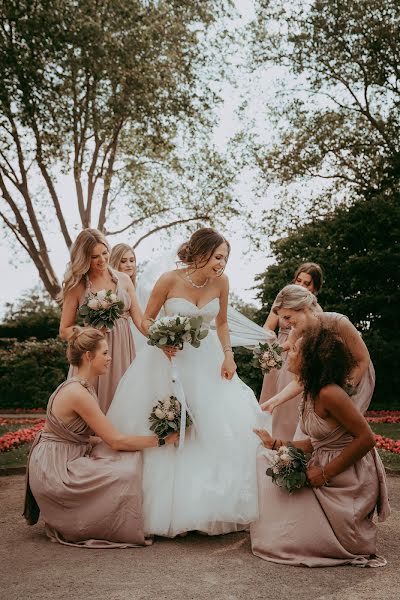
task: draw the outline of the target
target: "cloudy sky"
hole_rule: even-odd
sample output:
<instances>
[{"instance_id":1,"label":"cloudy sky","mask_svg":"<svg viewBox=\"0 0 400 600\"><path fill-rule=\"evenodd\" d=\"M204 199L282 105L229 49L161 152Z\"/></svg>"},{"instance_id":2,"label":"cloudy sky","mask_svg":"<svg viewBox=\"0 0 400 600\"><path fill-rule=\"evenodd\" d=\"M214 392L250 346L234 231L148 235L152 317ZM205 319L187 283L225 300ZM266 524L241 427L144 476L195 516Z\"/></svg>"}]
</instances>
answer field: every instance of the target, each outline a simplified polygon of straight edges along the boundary
<instances>
[{"instance_id":1,"label":"cloudy sky","mask_svg":"<svg viewBox=\"0 0 400 600\"><path fill-rule=\"evenodd\" d=\"M273 92L275 74L273 70L252 75L242 72L237 86L226 84L223 89L224 104L219 108L219 124L215 132L215 142L222 150L232 136L242 125L236 112L245 95L248 102L248 108L243 118L252 119L258 129L268 128L263 119L263 108ZM270 261L267 257L267 251L255 251L250 241L245 237L239 227L235 226L227 233L233 247L227 271L231 284L231 288L238 296L247 301L253 301L255 292L251 290L256 274L262 272ZM0 318L4 313L4 303L13 302L24 292L34 287L39 281L36 270L23 251L5 234L4 230L0 230L2 236L0 244L2 280L4 284L0 290ZM46 239L57 274L61 280L68 258L68 252L62 239L56 221L48 227L50 232ZM72 181L67 177L60 177L59 186L63 203L63 210L71 230L78 233L79 229L74 197L75 193ZM248 174L238 183L238 193L244 203L261 213L261 209L270 207L275 199L271 196L256 200L253 189L253 182L248 180ZM137 249L138 264L160 251L160 239L155 235L143 242ZM240 17L231 23L236 28L243 27L253 15L252 0L237 0L236 4ZM178 233L171 241L171 245L178 245L183 235ZM111 243L127 241L123 236L113 236Z\"/></svg>"}]
</instances>

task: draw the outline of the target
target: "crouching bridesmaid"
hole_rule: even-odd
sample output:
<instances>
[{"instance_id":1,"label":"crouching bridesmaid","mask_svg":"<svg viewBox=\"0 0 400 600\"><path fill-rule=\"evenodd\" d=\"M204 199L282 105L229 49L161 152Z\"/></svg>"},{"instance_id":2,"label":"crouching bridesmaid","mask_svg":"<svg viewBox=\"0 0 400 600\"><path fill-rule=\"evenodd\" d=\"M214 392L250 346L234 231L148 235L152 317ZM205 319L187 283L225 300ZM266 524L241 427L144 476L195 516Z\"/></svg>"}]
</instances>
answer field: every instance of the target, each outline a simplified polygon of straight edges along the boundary
<instances>
[{"instance_id":1,"label":"crouching bridesmaid","mask_svg":"<svg viewBox=\"0 0 400 600\"><path fill-rule=\"evenodd\" d=\"M139 450L159 445L158 438L152 435L144 436L122 435L109 421L100 409L93 385L97 377L105 373L111 361L105 336L95 328L75 328L69 341L67 353L70 363L77 367L77 376L62 383L51 396L48 403L45 427L37 436L32 447L28 462L24 515L29 525L36 524L41 511L45 522L46 532L50 539L67 545L97 548L133 547L146 545L143 529L142 502L142 454ZM178 434L174 434L165 439L166 444L175 443ZM92 438L94 432L98 438Z\"/></svg>"},{"instance_id":2,"label":"crouching bridesmaid","mask_svg":"<svg viewBox=\"0 0 400 600\"><path fill-rule=\"evenodd\" d=\"M271 450L258 458L258 474L260 517L251 527L252 552L266 561L298 566L319 567L347 564L374 567L385 566L386 560L376 555L376 527L372 519L376 508L381 522L390 514L384 468L374 445L374 437L366 421L342 388L355 361L340 337L325 325L302 335L288 354L288 367L304 386L304 398L300 411L300 427L308 438L290 443L312 454L307 471L309 486L290 494L272 483L272 479L265 474ZM267 449L275 450L287 444L288 440L272 439L265 430L255 430Z\"/></svg>"}]
</instances>

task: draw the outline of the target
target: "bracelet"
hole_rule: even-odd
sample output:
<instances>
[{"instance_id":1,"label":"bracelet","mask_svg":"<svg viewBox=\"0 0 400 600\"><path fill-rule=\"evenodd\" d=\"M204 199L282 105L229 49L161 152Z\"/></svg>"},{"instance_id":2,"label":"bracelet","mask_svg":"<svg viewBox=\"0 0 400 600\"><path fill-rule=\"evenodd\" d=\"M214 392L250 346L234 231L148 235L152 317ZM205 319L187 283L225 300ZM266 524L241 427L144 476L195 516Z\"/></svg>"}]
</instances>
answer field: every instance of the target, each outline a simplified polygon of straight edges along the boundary
<instances>
[{"instance_id":1,"label":"bracelet","mask_svg":"<svg viewBox=\"0 0 400 600\"><path fill-rule=\"evenodd\" d=\"M324 480L324 484L322 485L327 486L329 485L329 480L327 480L325 473L324 467L321 467L322 475Z\"/></svg>"},{"instance_id":2,"label":"bracelet","mask_svg":"<svg viewBox=\"0 0 400 600\"><path fill-rule=\"evenodd\" d=\"M226 345L222 348L224 353L229 351L230 352L233 354L233 351L231 346L230 345Z\"/></svg>"},{"instance_id":3,"label":"bracelet","mask_svg":"<svg viewBox=\"0 0 400 600\"><path fill-rule=\"evenodd\" d=\"M275 439L274 438L272 448L270 449L274 450L277 442L277 439Z\"/></svg>"}]
</instances>

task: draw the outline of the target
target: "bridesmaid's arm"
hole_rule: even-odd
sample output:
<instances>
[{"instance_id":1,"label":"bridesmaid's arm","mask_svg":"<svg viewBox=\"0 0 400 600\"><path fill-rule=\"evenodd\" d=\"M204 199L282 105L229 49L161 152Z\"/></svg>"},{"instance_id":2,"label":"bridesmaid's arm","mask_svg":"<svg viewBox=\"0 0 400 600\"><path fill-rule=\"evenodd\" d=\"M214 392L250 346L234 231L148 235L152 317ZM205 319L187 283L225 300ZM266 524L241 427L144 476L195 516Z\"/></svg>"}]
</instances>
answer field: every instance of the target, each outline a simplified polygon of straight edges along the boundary
<instances>
[{"instance_id":1,"label":"bridesmaid's arm","mask_svg":"<svg viewBox=\"0 0 400 600\"><path fill-rule=\"evenodd\" d=\"M349 375L349 383L354 386L358 385L362 377L369 367L370 357L367 347L358 331L350 321L346 318L343 318L338 321L338 329L339 333L345 342L352 355L356 361L356 366Z\"/></svg>"},{"instance_id":2,"label":"bridesmaid's arm","mask_svg":"<svg viewBox=\"0 0 400 600\"><path fill-rule=\"evenodd\" d=\"M67 341L72 334L74 325L76 324L76 315L79 305L79 298L80 294L83 290L80 284L73 289L67 292L64 296L59 331L60 338Z\"/></svg>"},{"instance_id":3,"label":"bridesmaid's arm","mask_svg":"<svg viewBox=\"0 0 400 600\"><path fill-rule=\"evenodd\" d=\"M131 301L130 312L133 322L138 330L144 335L146 335L142 325L143 317L143 313L138 301L135 289L132 281L129 276L124 273L119 273L119 275L123 280L125 288L130 297Z\"/></svg>"},{"instance_id":4,"label":"bridesmaid's arm","mask_svg":"<svg viewBox=\"0 0 400 600\"><path fill-rule=\"evenodd\" d=\"M330 479L343 472L349 467L354 464L369 452L375 445L375 438L367 422L355 406L349 397L343 389L336 385L331 384L324 387L320 392L318 398L318 407L327 413L325 418L332 418L344 428L349 433L354 437L353 441L344 448L340 454L322 468L316 466L310 467L307 473L308 478L312 486L318 487L327 483Z\"/></svg>"},{"instance_id":5,"label":"bridesmaid's arm","mask_svg":"<svg viewBox=\"0 0 400 600\"><path fill-rule=\"evenodd\" d=\"M303 386L296 378L284 388L277 394L259 406L264 411L272 412L276 407L292 399L303 391Z\"/></svg>"},{"instance_id":6,"label":"bridesmaid's arm","mask_svg":"<svg viewBox=\"0 0 400 600\"><path fill-rule=\"evenodd\" d=\"M301 449L306 453L310 453L313 451L313 447L309 438L304 439L295 441L291 440L284 441L284 440L273 438L270 435L266 430L257 428L252 431L256 433L262 442L265 448L273 450L278 450L281 446L285 446L289 444L297 448Z\"/></svg>"},{"instance_id":7,"label":"bridesmaid's arm","mask_svg":"<svg viewBox=\"0 0 400 600\"><path fill-rule=\"evenodd\" d=\"M279 322L279 317L274 313L271 310L263 326L263 328L274 333L278 326Z\"/></svg>"},{"instance_id":8,"label":"bridesmaid's arm","mask_svg":"<svg viewBox=\"0 0 400 600\"><path fill-rule=\"evenodd\" d=\"M127 435L123 434L117 430L102 412L93 396L83 388L71 396L70 408L79 415L95 433L100 438L115 451L135 451L147 448L153 448L159 445L157 436L153 435ZM178 434L175 433L165 438L166 444L174 443L178 438Z\"/></svg>"},{"instance_id":9,"label":"bridesmaid's arm","mask_svg":"<svg viewBox=\"0 0 400 600\"><path fill-rule=\"evenodd\" d=\"M222 275L220 279L220 310L215 320L217 333L224 353L224 360L221 369L221 377L228 380L232 379L237 369L231 344L230 335L227 318L227 313L229 289L229 281L226 275Z\"/></svg>"}]
</instances>

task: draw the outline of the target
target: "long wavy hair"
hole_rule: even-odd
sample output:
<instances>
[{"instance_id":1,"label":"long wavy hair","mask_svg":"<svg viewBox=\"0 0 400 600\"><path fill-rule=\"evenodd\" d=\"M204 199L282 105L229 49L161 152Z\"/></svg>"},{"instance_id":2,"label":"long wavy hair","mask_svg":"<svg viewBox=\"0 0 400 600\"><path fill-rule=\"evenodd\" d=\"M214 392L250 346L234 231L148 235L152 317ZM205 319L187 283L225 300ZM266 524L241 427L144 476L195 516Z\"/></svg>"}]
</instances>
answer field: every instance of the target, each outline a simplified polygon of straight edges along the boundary
<instances>
[{"instance_id":1,"label":"long wavy hair","mask_svg":"<svg viewBox=\"0 0 400 600\"><path fill-rule=\"evenodd\" d=\"M111 251L109 263L111 267L118 271L119 271L119 266L122 258L125 253L129 251L132 252L135 257L135 265L136 263L136 255L132 247L127 244L123 243L119 243L114 246ZM135 271L131 278L134 286L136 286L136 280L137 274L135 266Z\"/></svg>"},{"instance_id":2,"label":"long wavy hair","mask_svg":"<svg viewBox=\"0 0 400 600\"><path fill-rule=\"evenodd\" d=\"M104 245L110 253L110 247L104 235L99 230L88 228L81 231L77 237L71 248L70 255L70 262L68 263L62 286L62 291L58 299L61 301L66 293L78 285L84 278L90 268L91 256L93 248L98 244Z\"/></svg>"},{"instance_id":3,"label":"long wavy hair","mask_svg":"<svg viewBox=\"0 0 400 600\"><path fill-rule=\"evenodd\" d=\"M305 332L299 343L299 350L300 356L298 377L304 388L304 397L316 398L323 387L330 384L336 384L343 387L352 369L356 366L356 362L347 346L337 332L326 326L321 325Z\"/></svg>"}]
</instances>

